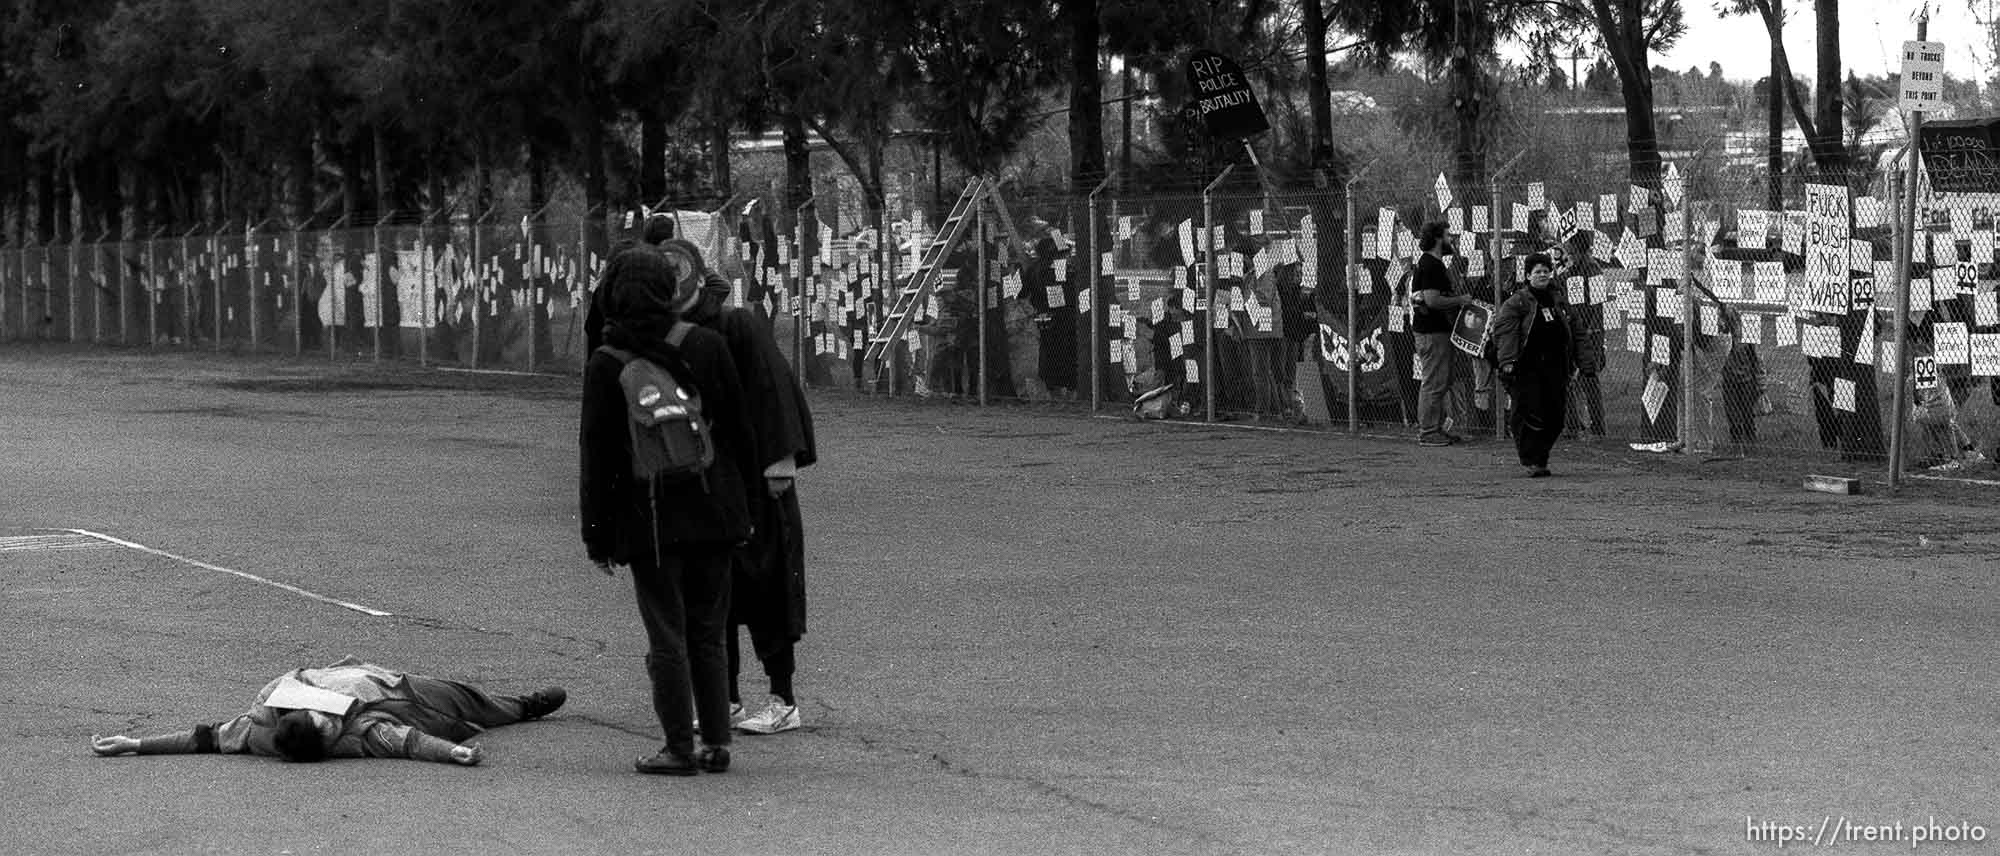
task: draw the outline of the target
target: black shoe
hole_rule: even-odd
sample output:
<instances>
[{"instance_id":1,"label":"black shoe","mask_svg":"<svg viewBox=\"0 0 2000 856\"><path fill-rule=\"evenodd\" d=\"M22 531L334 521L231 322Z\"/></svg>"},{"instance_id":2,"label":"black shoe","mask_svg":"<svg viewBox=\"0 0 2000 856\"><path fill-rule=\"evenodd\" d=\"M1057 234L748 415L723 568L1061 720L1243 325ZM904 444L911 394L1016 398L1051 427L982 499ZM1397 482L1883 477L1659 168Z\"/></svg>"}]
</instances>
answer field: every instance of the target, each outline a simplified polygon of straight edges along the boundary
<instances>
[{"instance_id":1,"label":"black shoe","mask_svg":"<svg viewBox=\"0 0 2000 856\"><path fill-rule=\"evenodd\" d=\"M713 773L725 773L730 765L730 754L728 748L724 746L703 745L697 750L694 761L702 771Z\"/></svg>"},{"instance_id":2,"label":"black shoe","mask_svg":"<svg viewBox=\"0 0 2000 856\"><path fill-rule=\"evenodd\" d=\"M634 765L636 771L643 774L659 775L690 776L696 775L698 771L697 762L689 756L675 753L663 749L655 755L638 759Z\"/></svg>"},{"instance_id":3,"label":"black shoe","mask_svg":"<svg viewBox=\"0 0 2000 856\"><path fill-rule=\"evenodd\" d=\"M521 699L523 706L522 716L523 720L541 718L561 708L567 699L566 690L560 687L548 687L529 694Z\"/></svg>"}]
</instances>

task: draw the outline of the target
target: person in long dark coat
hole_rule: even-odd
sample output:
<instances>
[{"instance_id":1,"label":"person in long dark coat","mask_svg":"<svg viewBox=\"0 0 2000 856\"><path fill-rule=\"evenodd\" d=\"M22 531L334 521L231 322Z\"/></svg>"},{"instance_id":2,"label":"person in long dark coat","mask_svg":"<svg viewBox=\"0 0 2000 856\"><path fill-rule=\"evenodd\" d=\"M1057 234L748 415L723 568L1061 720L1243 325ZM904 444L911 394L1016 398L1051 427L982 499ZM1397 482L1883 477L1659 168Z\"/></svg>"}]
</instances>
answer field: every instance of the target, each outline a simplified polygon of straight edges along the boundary
<instances>
[{"instance_id":1,"label":"person in long dark coat","mask_svg":"<svg viewBox=\"0 0 2000 856\"><path fill-rule=\"evenodd\" d=\"M1563 430L1568 409L1567 394L1571 381L1579 374L1594 374L1598 369L1587 353L1586 331L1561 290L1553 287L1554 263L1548 255L1538 252L1525 258L1528 286L1515 291L1494 315L1491 332L1495 340L1500 380L1507 384L1513 403L1510 426L1515 437L1518 459L1529 477L1549 477L1549 454Z\"/></svg>"},{"instance_id":2,"label":"person in long dark coat","mask_svg":"<svg viewBox=\"0 0 2000 856\"><path fill-rule=\"evenodd\" d=\"M587 556L608 574L617 565L629 565L649 643L647 662L654 708L666 737L663 750L634 764L641 773L680 775L727 770L731 738L726 647L732 563L737 550L753 534L749 484L761 475L755 424L749 416L737 368L723 335L695 325L677 347L667 342L676 322L700 300L700 261L651 248L633 248L615 255L607 267L604 339L608 345L654 362L698 394L715 449L714 459L699 478L642 479L633 472L628 406L620 378L627 362L608 350L594 351L585 365L580 426L580 520ZM700 748L696 750L694 720L697 710L701 719Z\"/></svg>"},{"instance_id":3,"label":"person in long dark coat","mask_svg":"<svg viewBox=\"0 0 2000 856\"><path fill-rule=\"evenodd\" d=\"M750 490L750 505L756 533L734 559L729 644L731 715L737 727L749 733L768 734L795 729L802 723L792 682L796 671L795 644L806 632L806 600L802 518L795 481L798 471L817 462L811 414L804 392L771 334L770 326L750 310L725 306L731 288L723 281L712 279L705 285L701 302L685 317L723 335L730 349L757 440L754 460L761 466L765 490ZM738 626L747 628L757 657L769 681L771 698L762 709L744 718L738 676L742 667ZM679 240L667 244L698 255L698 250Z\"/></svg>"}]
</instances>

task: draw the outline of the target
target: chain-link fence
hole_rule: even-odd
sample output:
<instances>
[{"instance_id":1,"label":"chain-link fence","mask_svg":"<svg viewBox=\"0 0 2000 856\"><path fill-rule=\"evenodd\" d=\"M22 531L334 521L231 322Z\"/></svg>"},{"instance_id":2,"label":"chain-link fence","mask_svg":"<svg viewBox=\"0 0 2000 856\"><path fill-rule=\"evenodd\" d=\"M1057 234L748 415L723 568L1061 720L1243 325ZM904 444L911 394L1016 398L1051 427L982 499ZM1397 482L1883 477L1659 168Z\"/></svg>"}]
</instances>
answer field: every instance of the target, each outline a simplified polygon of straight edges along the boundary
<instances>
[{"instance_id":1,"label":"chain-link fence","mask_svg":"<svg viewBox=\"0 0 2000 856\"><path fill-rule=\"evenodd\" d=\"M1530 182L1503 169L1485 188L1362 173L1350 184L1306 193L1267 188L1247 166L1227 170L1202 194L1139 198L1106 187L1087 197L1015 198L1004 191L963 197L957 209L893 196L878 221L849 187L790 211L746 196L714 210L677 209L680 226L735 286L732 303L761 312L809 386L966 401L1063 401L1157 418L1247 420L1417 435L1425 351L1442 341L1445 432L1509 436L1511 387L1485 356L1493 316L1521 291L1531 253L1552 255L1552 294L1582 338L1562 429L1572 439L1663 452L1882 460L1895 432L1894 240L1900 189L1895 170L1787 179L1781 187L1696 160L1685 175L1674 165L1659 186L1580 187L1573 178ZM295 231L258 227L0 250L0 339L242 349L525 371L577 371L584 357L582 318L597 271L633 223L436 219L413 225ZM1904 451L1912 469L1981 469L2000 454L2000 303L1996 303L1995 200L1964 181L1920 181L1908 338L1913 365ZM1446 258L1454 287L1478 302L1438 339L1438 319L1411 309L1421 230L1440 222L1458 250Z\"/></svg>"}]
</instances>

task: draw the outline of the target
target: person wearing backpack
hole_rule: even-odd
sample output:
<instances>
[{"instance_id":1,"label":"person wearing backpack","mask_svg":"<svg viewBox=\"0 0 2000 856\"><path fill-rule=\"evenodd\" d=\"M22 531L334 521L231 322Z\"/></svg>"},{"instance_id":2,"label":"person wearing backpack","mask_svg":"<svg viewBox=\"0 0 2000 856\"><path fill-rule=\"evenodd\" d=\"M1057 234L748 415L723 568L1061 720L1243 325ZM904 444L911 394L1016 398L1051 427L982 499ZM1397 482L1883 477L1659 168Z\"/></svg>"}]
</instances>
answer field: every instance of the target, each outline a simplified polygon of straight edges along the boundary
<instances>
[{"instance_id":1,"label":"person wearing backpack","mask_svg":"<svg viewBox=\"0 0 2000 856\"><path fill-rule=\"evenodd\" d=\"M699 298L702 265L684 252L644 247L622 251L609 262L605 276L605 343L585 364L580 422L580 523L587 556L607 575L618 565L629 565L649 647L646 660L654 708L665 734L663 749L634 763L640 773L676 775L727 771L731 739L726 644L732 556L753 534L747 484L763 469L754 461L757 443L728 344L719 333L686 322L682 316ZM701 735L694 734L695 714L702 720Z\"/></svg>"},{"instance_id":2,"label":"person wearing backpack","mask_svg":"<svg viewBox=\"0 0 2000 856\"><path fill-rule=\"evenodd\" d=\"M730 284L705 277L701 300L683 317L723 335L737 368L749 418L754 424L762 483L753 476L749 499L755 534L735 558L728 639L732 725L748 734L773 734L799 728L802 721L793 686L796 669L795 646L807 629L802 518L795 482L799 471L817 462L811 412L802 389L767 327L749 310L726 306ZM745 627L769 684L770 698L760 710L743 714L738 679L742 661L737 626ZM683 241L669 241L663 246L699 259L699 250Z\"/></svg>"}]
</instances>

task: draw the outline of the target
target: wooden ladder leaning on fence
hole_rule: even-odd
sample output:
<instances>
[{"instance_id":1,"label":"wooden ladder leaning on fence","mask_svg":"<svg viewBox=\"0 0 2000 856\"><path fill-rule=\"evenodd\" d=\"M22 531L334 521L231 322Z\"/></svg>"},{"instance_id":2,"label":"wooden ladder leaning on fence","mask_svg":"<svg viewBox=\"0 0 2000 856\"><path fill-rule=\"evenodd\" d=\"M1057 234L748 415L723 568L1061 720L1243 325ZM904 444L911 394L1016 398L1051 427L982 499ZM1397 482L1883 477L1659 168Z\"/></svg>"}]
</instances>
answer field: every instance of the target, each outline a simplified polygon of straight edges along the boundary
<instances>
[{"instance_id":1,"label":"wooden ladder leaning on fence","mask_svg":"<svg viewBox=\"0 0 2000 856\"><path fill-rule=\"evenodd\" d=\"M1026 246L996 181L987 176L975 176L968 183L948 216L939 226L938 232L922 254L919 264L902 286L887 285L894 290L895 298L889 310L871 337L863 358L867 374L866 388L874 389L886 381L896 342L907 336L919 318L927 314L928 302L946 271L946 263L969 233L976 213L998 219L1016 261L1023 260L1028 256ZM981 303L986 300L983 282Z\"/></svg>"}]
</instances>

